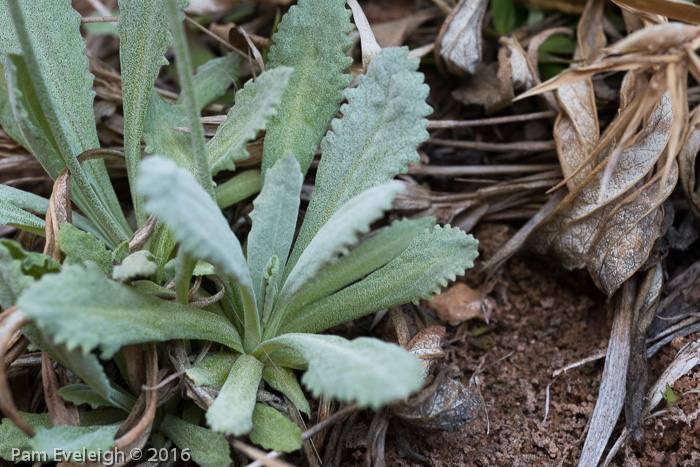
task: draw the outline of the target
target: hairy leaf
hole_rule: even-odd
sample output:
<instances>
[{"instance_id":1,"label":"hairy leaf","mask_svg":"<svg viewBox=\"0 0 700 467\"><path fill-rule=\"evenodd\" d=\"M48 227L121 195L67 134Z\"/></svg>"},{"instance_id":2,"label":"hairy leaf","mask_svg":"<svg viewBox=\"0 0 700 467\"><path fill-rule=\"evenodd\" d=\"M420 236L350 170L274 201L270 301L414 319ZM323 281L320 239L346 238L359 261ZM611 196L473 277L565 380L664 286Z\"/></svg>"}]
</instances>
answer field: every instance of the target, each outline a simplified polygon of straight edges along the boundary
<instances>
[{"instance_id":1,"label":"hairy leaf","mask_svg":"<svg viewBox=\"0 0 700 467\"><path fill-rule=\"evenodd\" d=\"M263 152L263 174L289 151L296 157L304 174L308 169L321 138L325 132L328 124L337 111L343 98L342 90L351 82L351 76L343 73L353 60L345 55L353 41L347 36L353 27L349 20L350 10L345 9L345 0L300 0L297 5L291 7L280 23L277 32L272 38L274 45L270 48L269 68L290 67L294 69L277 114L268 126Z\"/></svg>"},{"instance_id":2,"label":"hairy leaf","mask_svg":"<svg viewBox=\"0 0 700 467\"><path fill-rule=\"evenodd\" d=\"M38 429L35 436L28 442L34 451L48 453L48 460L66 461L71 460L78 462L85 461L87 457L82 457L84 452L86 456L98 456L114 447L115 443L114 438L119 428L120 424L113 425L76 427L72 426L57 426L46 429L42 428Z\"/></svg>"},{"instance_id":3,"label":"hairy leaf","mask_svg":"<svg viewBox=\"0 0 700 467\"><path fill-rule=\"evenodd\" d=\"M154 256L149 252L145 250L140 250L126 257L123 261L121 265L115 266L111 276L115 280L123 280L132 279L138 277L149 277L157 272L157 267Z\"/></svg>"},{"instance_id":4,"label":"hairy leaf","mask_svg":"<svg viewBox=\"0 0 700 467\"><path fill-rule=\"evenodd\" d=\"M61 265L50 257L36 252L26 252L19 243L8 238L0 239L0 245L7 248L12 258L21 261L21 265L23 273L31 276L36 279L40 278L44 274L54 272L59 272L61 269Z\"/></svg>"},{"instance_id":5,"label":"hairy leaf","mask_svg":"<svg viewBox=\"0 0 700 467\"><path fill-rule=\"evenodd\" d=\"M72 225L65 222L61 227L59 233L59 242L62 250L66 255L64 263L69 265L74 264L80 264L84 265L87 261L92 261L96 263L105 275L111 274L113 268L112 263L111 254L106 248L105 244L90 233L81 231Z\"/></svg>"},{"instance_id":6,"label":"hairy leaf","mask_svg":"<svg viewBox=\"0 0 700 467\"><path fill-rule=\"evenodd\" d=\"M146 143L145 151L149 154L158 155L173 160L177 165L194 173L194 157L187 133L176 130L176 128L188 127L183 106L169 102L164 99L153 90L149 102L143 126L143 138Z\"/></svg>"},{"instance_id":7,"label":"hairy leaf","mask_svg":"<svg viewBox=\"0 0 700 467\"><path fill-rule=\"evenodd\" d=\"M426 116L433 110L424 102L430 89L423 82L423 74L416 71L420 60L408 58L408 48L386 48L371 62L366 76L358 76L358 87L344 91L348 102L341 107L343 118L333 120L332 129L321 142L322 156L316 179L316 186L292 255L292 266L319 230L343 204L369 188L390 181L398 174L406 172L408 163L419 161L417 146L428 138Z\"/></svg>"},{"instance_id":8,"label":"hairy leaf","mask_svg":"<svg viewBox=\"0 0 700 467\"><path fill-rule=\"evenodd\" d=\"M194 462L203 467L219 467L231 464L229 443L223 436L210 430L187 422L171 415L166 415L159 427L159 432L171 440L176 446L182 450L188 450Z\"/></svg>"},{"instance_id":9,"label":"hairy leaf","mask_svg":"<svg viewBox=\"0 0 700 467\"><path fill-rule=\"evenodd\" d=\"M4 199L0 199L0 225L9 225L41 236L45 236L45 224L44 220L27 212Z\"/></svg>"},{"instance_id":10,"label":"hairy leaf","mask_svg":"<svg viewBox=\"0 0 700 467\"><path fill-rule=\"evenodd\" d=\"M279 271L283 270L293 241L300 201L300 195L303 179L298 162L293 156L289 155L281 159L268 171L267 181L258 197L254 200L254 209L250 215L252 222L252 227L248 237L247 256L248 265L259 310L262 310L264 295L262 288L265 268L272 256L277 256L279 263ZM278 274L274 286L279 286L282 274Z\"/></svg>"},{"instance_id":11,"label":"hairy leaf","mask_svg":"<svg viewBox=\"0 0 700 467\"><path fill-rule=\"evenodd\" d=\"M290 420L279 412L273 408L257 402L253 414L253 431L249 433L250 440L268 450L287 452L292 452L301 448L301 429Z\"/></svg>"},{"instance_id":12,"label":"hairy leaf","mask_svg":"<svg viewBox=\"0 0 700 467\"><path fill-rule=\"evenodd\" d=\"M14 117L10 100L8 85L5 75L5 71L2 63L4 60L0 59L0 127L15 141L27 148L28 146Z\"/></svg>"},{"instance_id":13,"label":"hairy leaf","mask_svg":"<svg viewBox=\"0 0 700 467\"><path fill-rule=\"evenodd\" d=\"M287 347L301 353L308 363L308 368L301 380L315 397L322 395L348 402L355 402L364 407L368 406L376 409L384 405L407 397L422 387L422 375L423 371L421 363L402 348L371 338L360 338L350 341L337 336L308 334L287 334L263 343L264 348L269 352L276 348Z\"/></svg>"},{"instance_id":14,"label":"hairy leaf","mask_svg":"<svg viewBox=\"0 0 700 467\"><path fill-rule=\"evenodd\" d=\"M371 224L381 218L385 212L391 209L391 204L397 193L405 189L403 183L396 181L392 181L369 189L352 199L342 206L320 230L301 255L293 270L289 274L280 293L275 313L277 321L282 318L281 313L296 293L316 282L316 276L325 268L338 260L338 256L349 254L348 247L355 243L359 234L368 232ZM276 332L276 326L273 322L269 332Z\"/></svg>"},{"instance_id":15,"label":"hairy leaf","mask_svg":"<svg viewBox=\"0 0 700 467\"><path fill-rule=\"evenodd\" d=\"M194 77L194 83L197 103L201 110L213 101L223 95L239 77L241 64L241 59L236 53L232 52L224 56L211 59L199 67ZM182 103L182 95L178 99L178 103Z\"/></svg>"},{"instance_id":16,"label":"hairy leaf","mask_svg":"<svg viewBox=\"0 0 700 467\"><path fill-rule=\"evenodd\" d=\"M209 340L223 344L237 351L242 351L240 339L235 329L225 318L210 312L163 300L139 292L129 287L109 280L93 269L84 269L80 267L65 266L60 274L47 275L33 285L21 295L17 305L27 316L35 320L41 329L50 334L56 343L65 343L69 350L79 348L86 353L97 347L101 348L103 358L109 358L123 346L129 344L176 339L194 339Z\"/></svg>"},{"instance_id":17,"label":"hairy leaf","mask_svg":"<svg viewBox=\"0 0 700 467\"><path fill-rule=\"evenodd\" d=\"M117 391L113 391L117 398L118 403L113 402L98 394L90 385L78 383L79 384L71 384L61 387L57 392L63 399L76 405L88 404L93 409L101 407L112 407L121 408L128 411L125 407L133 407L135 401L126 397L118 397L123 395Z\"/></svg>"},{"instance_id":18,"label":"hairy leaf","mask_svg":"<svg viewBox=\"0 0 700 467\"><path fill-rule=\"evenodd\" d=\"M209 142L206 147L212 174L215 174L221 170L235 170L234 162L249 157L245 144L254 139L259 131L264 129L272 117L277 113L277 109L281 102L282 96L293 70L288 67L279 67L262 73L256 80L249 80L241 90L236 93L236 103L227 115L226 121L219 127L214 137Z\"/></svg>"},{"instance_id":19,"label":"hairy leaf","mask_svg":"<svg viewBox=\"0 0 700 467\"><path fill-rule=\"evenodd\" d=\"M294 403L298 410L310 416L311 410L308 402L300 386L295 373L289 368L272 365L266 365L263 370L263 379L274 389L282 393Z\"/></svg>"},{"instance_id":20,"label":"hairy leaf","mask_svg":"<svg viewBox=\"0 0 700 467\"><path fill-rule=\"evenodd\" d=\"M299 316L281 326L280 333L293 332L319 332L334 326L385 308L423 299L431 299L431 294L439 293L441 287L445 286L458 275L464 275L465 269L473 267L473 261L478 255L478 242L470 235L457 228L435 226L414 239L406 250L385 266L362 280L306 307Z\"/></svg>"},{"instance_id":21,"label":"hairy leaf","mask_svg":"<svg viewBox=\"0 0 700 467\"><path fill-rule=\"evenodd\" d=\"M350 251L348 255L341 258L335 263L321 271L317 278L317 282L294 295L288 308L285 312L285 320L290 321L299 312L303 312L304 307L329 295L359 280L383 266L401 254L417 236L435 225L435 218L424 218L416 220L405 219L394 223Z\"/></svg>"},{"instance_id":22,"label":"hairy leaf","mask_svg":"<svg viewBox=\"0 0 700 467\"><path fill-rule=\"evenodd\" d=\"M45 121L44 128L49 128L65 164L71 167L73 178L91 204L101 215L100 221L108 227L113 235L128 237L129 228L124 217L102 161L93 160L79 166L74 157L89 149L99 147L92 104L95 94L92 90L93 76L89 73L84 40L80 34L80 15L67 3L57 0L24 0L8 4L4 0L0 5L1 53L21 54L25 60L28 73ZM55 53L60 44L61 54ZM51 16L46 15L45 11L51 11ZM58 174L49 174L55 178Z\"/></svg>"},{"instance_id":23,"label":"hairy leaf","mask_svg":"<svg viewBox=\"0 0 700 467\"><path fill-rule=\"evenodd\" d=\"M4 245L0 243L0 306L6 310L15 304L22 291L28 287L34 282L33 278L24 274L21 261L13 257L9 249Z\"/></svg>"},{"instance_id":24,"label":"hairy leaf","mask_svg":"<svg viewBox=\"0 0 700 467\"><path fill-rule=\"evenodd\" d=\"M168 27L167 19L163 13L164 5L163 0L119 0L119 20L117 25L120 41L120 56L122 83L124 126L124 148L133 202L139 226L146 220L141 208L141 201L136 193L134 181L138 164L141 158L141 139L146 112L152 89L161 66L169 64L164 55L172 40ZM187 3L180 0L180 7L184 8Z\"/></svg>"},{"instance_id":25,"label":"hairy leaf","mask_svg":"<svg viewBox=\"0 0 700 467\"><path fill-rule=\"evenodd\" d=\"M196 386L223 386L235 362L236 356L226 353L220 353L218 354L212 354L207 356L193 367L187 370L186 375Z\"/></svg>"},{"instance_id":26,"label":"hairy leaf","mask_svg":"<svg viewBox=\"0 0 700 467\"><path fill-rule=\"evenodd\" d=\"M261 381L263 364L251 355L242 354L236 361L218 396L207 412L206 416L207 422L214 430L229 435L239 436L248 433L253 427L253 415L258 387Z\"/></svg>"},{"instance_id":27,"label":"hairy leaf","mask_svg":"<svg viewBox=\"0 0 700 467\"><path fill-rule=\"evenodd\" d=\"M241 172L225 182L218 185L215 189L217 204L222 210L229 207L259 192L261 187L261 178L260 171L256 169L252 169Z\"/></svg>"}]
</instances>

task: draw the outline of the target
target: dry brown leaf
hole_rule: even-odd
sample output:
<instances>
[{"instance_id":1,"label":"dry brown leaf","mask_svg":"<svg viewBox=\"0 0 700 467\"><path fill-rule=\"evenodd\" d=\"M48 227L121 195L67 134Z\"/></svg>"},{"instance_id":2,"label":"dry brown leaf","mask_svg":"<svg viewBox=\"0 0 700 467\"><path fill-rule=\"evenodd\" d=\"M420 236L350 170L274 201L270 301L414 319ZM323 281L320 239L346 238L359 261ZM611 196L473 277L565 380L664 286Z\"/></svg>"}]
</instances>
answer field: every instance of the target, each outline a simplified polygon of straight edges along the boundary
<instances>
[{"instance_id":1,"label":"dry brown leaf","mask_svg":"<svg viewBox=\"0 0 700 467\"><path fill-rule=\"evenodd\" d=\"M672 0L612 0L619 6L642 12L663 16L677 20L700 24L700 7L689 2Z\"/></svg>"},{"instance_id":2,"label":"dry brown leaf","mask_svg":"<svg viewBox=\"0 0 700 467\"><path fill-rule=\"evenodd\" d=\"M445 21L436 40L436 59L439 64L443 62L449 72L459 76L474 75L480 67L482 62L482 44L481 35L482 23L488 2L484 0L460 0Z\"/></svg>"},{"instance_id":3,"label":"dry brown leaf","mask_svg":"<svg viewBox=\"0 0 700 467\"><path fill-rule=\"evenodd\" d=\"M691 120L688 128L680 151L678 160L679 164L681 185L688 200L691 208L696 216L700 217L700 187L696 187L696 172L695 163L698 152L700 148L700 106L694 109L691 115Z\"/></svg>"},{"instance_id":4,"label":"dry brown leaf","mask_svg":"<svg viewBox=\"0 0 700 467\"><path fill-rule=\"evenodd\" d=\"M436 311L440 319L451 325L455 326L467 320L476 318L480 319L484 319L484 312L482 309L481 291L473 289L462 283L457 283L435 297L433 301L427 303L430 308ZM487 298L483 304L488 319L495 305L491 299Z\"/></svg>"},{"instance_id":5,"label":"dry brown leaf","mask_svg":"<svg viewBox=\"0 0 700 467\"><path fill-rule=\"evenodd\" d=\"M376 40L381 47L396 47L404 45L406 39L420 26L427 21L437 18L442 14L438 8L431 8L418 11L406 17L395 20L377 24L372 27Z\"/></svg>"},{"instance_id":6,"label":"dry brown leaf","mask_svg":"<svg viewBox=\"0 0 700 467\"><path fill-rule=\"evenodd\" d=\"M660 228L664 215L662 203L671 193L678 177L678 167L674 160L671 172L664 186L664 192L660 194L662 173L658 172L652 180L629 195L609 213L598 229L586 257L588 269L597 286L610 296L645 263L651 250L650 246L661 236Z\"/></svg>"},{"instance_id":7,"label":"dry brown leaf","mask_svg":"<svg viewBox=\"0 0 700 467\"><path fill-rule=\"evenodd\" d=\"M569 269L581 268L585 266L584 258L590 247L601 222L622 196L637 185L640 180L652 170L664 151L673 122L673 111L669 93L665 93L654 108L644 127L621 153L616 170L612 175L606 191L601 193L602 178L606 163L599 164L577 188L567 196L553 213L543 221L532 242L536 249L542 253L554 254ZM646 249L652 245L645 245Z\"/></svg>"},{"instance_id":8,"label":"dry brown leaf","mask_svg":"<svg viewBox=\"0 0 700 467\"><path fill-rule=\"evenodd\" d=\"M606 2L605 0L589 0L580 18L577 30L577 35L578 47L577 54L578 58L582 59L584 65L595 62L602 54L606 43L606 39L604 31L604 9Z\"/></svg>"},{"instance_id":9,"label":"dry brown leaf","mask_svg":"<svg viewBox=\"0 0 700 467\"><path fill-rule=\"evenodd\" d=\"M415 357L420 360L424 369L423 380L425 381L428 377L432 368L438 359L443 358L445 354L441 346L441 341L445 333L445 328L442 326L430 326L417 333L406 346L406 350Z\"/></svg>"},{"instance_id":10,"label":"dry brown leaf","mask_svg":"<svg viewBox=\"0 0 700 467\"><path fill-rule=\"evenodd\" d=\"M696 39L700 34L700 27L686 24L673 22L674 23L666 23L639 30L627 36L610 47L605 50L606 54L611 55L618 55L639 53L652 54L663 53L672 47L676 47L680 44Z\"/></svg>"}]
</instances>

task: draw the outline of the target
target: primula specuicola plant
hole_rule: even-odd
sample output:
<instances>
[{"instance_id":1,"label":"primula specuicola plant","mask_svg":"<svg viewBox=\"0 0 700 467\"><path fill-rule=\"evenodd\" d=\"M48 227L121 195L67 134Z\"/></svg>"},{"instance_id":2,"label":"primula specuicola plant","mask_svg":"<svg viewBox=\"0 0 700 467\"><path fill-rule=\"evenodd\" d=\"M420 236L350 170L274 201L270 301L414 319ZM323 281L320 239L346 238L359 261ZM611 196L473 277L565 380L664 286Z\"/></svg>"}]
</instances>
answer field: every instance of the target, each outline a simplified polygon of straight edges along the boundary
<instances>
[{"instance_id":1,"label":"primula specuicola plant","mask_svg":"<svg viewBox=\"0 0 700 467\"><path fill-rule=\"evenodd\" d=\"M33 450L68 441L88 444L91 449L111 448L120 425L134 406L139 391L106 376L102 362L113 359L124 373L124 345L182 340L195 356L205 342L214 345L186 374L196 387L221 386L202 427L192 414L194 405L162 404L154 420L153 432L168 438L203 465L228 464L228 444L220 435L246 435L265 448L290 451L301 447L300 429L277 410L256 400L263 383L288 397L301 413L311 412L296 373L310 393L375 408L406 398L421 387L422 364L400 347L370 338L347 339L319 332L379 310L428 298L473 265L478 243L459 229L437 226L432 218L396 221L368 236L372 225L383 218L405 185L392 179L418 159L416 147L427 138L428 88L406 48L384 48L350 89L350 13L343 0L301 0L283 18L273 39L266 71L246 83L235 95L235 104L213 138L206 143L199 119L200 109L226 91L239 62L235 56L219 58L193 74L182 23L181 0L120 0L119 24L124 120L124 151L137 225L141 228L151 215L158 221L145 248L128 241L133 232L118 203L101 160L80 161L77 156L99 147L92 108L94 94L78 15L64 0L0 0L1 120L4 130L31 152L55 180L66 166L72 177L72 199L82 212L60 226L58 242L64 255L62 264L4 239L0 244L0 304L31 321L21 329L32 343L74 374L76 383L59 389L61 397L77 405L88 404L94 409L79 427L52 427L48 414L24 414L36 434L31 440L6 420L0 428L0 455L5 456L11 441ZM49 200L1 185L0 222L44 236ZM152 89L169 43L173 42L182 95L177 103L166 102ZM265 129L262 171L246 171L215 188L211 177L219 171L234 171L236 162L249 156L245 145ZM253 204L251 231L243 244L232 231L221 210L251 193L260 190ZM315 178L315 188L299 232L295 237L302 183L320 142L322 156ZM190 293L193 276L205 279L197 294ZM150 156L140 162L142 135ZM211 446L196 448L204 438Z\"/></svg>"}]
</instances>

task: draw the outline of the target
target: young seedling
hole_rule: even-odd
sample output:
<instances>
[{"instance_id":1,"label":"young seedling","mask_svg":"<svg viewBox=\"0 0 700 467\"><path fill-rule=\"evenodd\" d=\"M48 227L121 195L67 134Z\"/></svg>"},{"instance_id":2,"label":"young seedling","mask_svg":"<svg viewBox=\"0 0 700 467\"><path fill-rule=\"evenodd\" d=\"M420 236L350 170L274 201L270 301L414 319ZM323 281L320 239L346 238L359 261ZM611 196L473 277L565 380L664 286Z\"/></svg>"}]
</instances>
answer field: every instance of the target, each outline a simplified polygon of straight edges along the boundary
<instances>
[{"instance_id":1,"label":"young seedling","mask_svg":"<svg viewBox=\"0 0 700 467\"><path fill-rule=\"evenodd\" d=\"M302 0L284 16L273 39L266 70L237 91L235 104L213 138L206 145L198 120L204 94L192 72L181 24L180 3L173 0L120 1L120 25L125 121L125 154L139 226L150 214L158 220L146 250L136 251L141 244L103 226L89 196L78 206L86 214L60 226L58 241L66 259L32 273L22 258L34 255L0 243L0 304L32 322L22 329L31 342L85 382L60 389L63 398L74 403L122 410L121 416L101 419L89 427L52 427L48 415L26 417L38 435L21 443L34 448L65 442L67 432L81 440L86 431L99 433L91 447L112 448L119 424L148 392L122 384L129 379L127 354L138 344L179 340L171 346L186 357L161 360L164 367L175 361L186 373L188 387L196 392L210 386L221 387L206 413L206 428L201 426L193 404L164 403L152 417L153 432L168 438L202 465L223 465L230 460L225 435L244 435L265 448L292 452L301 446L301 430L278 410L257 400L263 384L287 396L301 413L311 413L297 376L314 397L321 395L375 409L406 398L422 387L423 365L403 348L372 338L347 339L319 332L389 307L427 299L474 264L478 242L457 228L436 226L434 218L398 220L374 231L405 186L393 178L418 159L417 146L427 138L428 88L406 48L385 48L373 60L355 87L349 88L350 13L343 0ZM56 136L45 126L29 127L36 115L21 110L36 105L53 108L67 92L91 102L92 92L55 79L41 102L28 102L19 78L23 63L33 61L46 74L34 48L49 47L32 39L32 34L69 34L80 45L76 14L61 0L0 0L0 21L3 37L17 37L22 45L22 55L2 54L16 123L30 150L39 158L38 143ZM211 174L235 168L235 162L248 156L246 144L265 128L260 194L255 198L250 232L242 245L222 214ZM41 234L45 221L24 211L45 212L50 208L42 198L3 187L6 196L0 203L3 222ZM167 21L154 12L166 10L174 41L183 102L170 104L151 91L169 37ZM312 196L299 233L295 235L303 180L320 142L322 155ZM91 79L81 47L70 62L71 72ZM114 359L124 379L109 379L93 351L104 361ZM0 448L22 434L6 421L0 427ZM64 23L30 11L35 3L60 15ZM141 162L137 146L142 130L150 156ZM57 120L58 130L71 123L94 127L94 123ZM205 350L193 367L186 352L196 353ZM71 161L70 172L84 170ZM77 203L83 192L73 191ZM212 448L200 447L205 438ZM161 358L168 349L159 345Z\"/></svg>"}]
</instances>

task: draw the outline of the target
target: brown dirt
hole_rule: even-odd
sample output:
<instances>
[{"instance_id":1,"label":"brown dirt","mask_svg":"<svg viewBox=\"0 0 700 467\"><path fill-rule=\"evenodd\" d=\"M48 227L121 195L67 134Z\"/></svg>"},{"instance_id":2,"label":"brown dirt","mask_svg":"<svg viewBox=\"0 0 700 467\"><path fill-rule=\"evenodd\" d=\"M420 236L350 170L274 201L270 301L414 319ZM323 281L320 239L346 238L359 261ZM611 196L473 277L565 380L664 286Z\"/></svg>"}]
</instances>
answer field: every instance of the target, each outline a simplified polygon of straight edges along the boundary
<instances>
[{"instance_id":1,"label":"brown dirt","mask_svg":"<svg viewBox=\"0 0 700 467\"><path fill-rule=\"evenodd\" d=\"M411 429L405 430L411 448L428 459L426 466L506 466L575 465L582 448L588 421L594 408L603 367L602 359L569 371L553 381L552 374L555 370L592 355L606 347L611 323L604 297L594 286L585 271L568 272L542 257L521 254L507 263L491 296L496 299L489 332L476 339L472 338L449 343L455 336L456 328L449 328L445 339L446 361L466 385L482 358L486 355L486 367L480 377L483 395L487 405L490 429L487 435L487 421L483 413L474 423L453 432ZM628 445L616 458L617 465L655 466L660 465L700 465L700 420L687 425L661 417L646 422L642 441ZM490 257L513 233L513 229L507 225L484 224L473 233L480 241L481 259ZM364 465L367 429L372 416L364 413L350 437L343 465ZM696 336L673 341L650 361L652 382L668 364L681 346ZM425 464L397 456L396 444L397 430L390 424L386 442L386 465L408 466ZM679 380L674 389L677 396L699 387L700 373L696 372ZM478 266L462 279L470 287L481 287L484 277ZM687 413L692 413L698 405L698 394L688 394L678 404ZM544 423L546 386L551 383L549 418ZM480 320L471 320L468 325L472 329L485 325ZM621 421L612 437L616 439L624 425Z\"/></svg>"}]
</instances>

